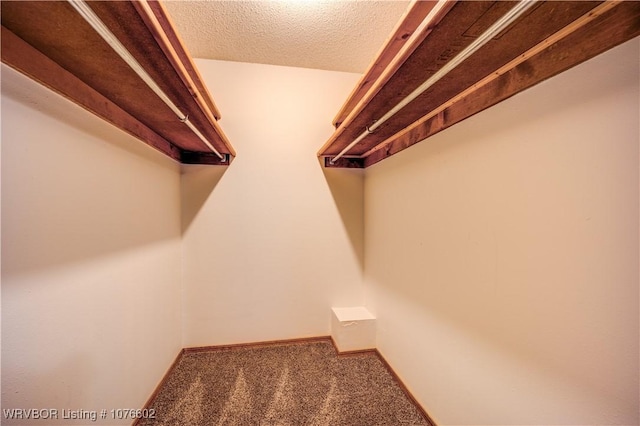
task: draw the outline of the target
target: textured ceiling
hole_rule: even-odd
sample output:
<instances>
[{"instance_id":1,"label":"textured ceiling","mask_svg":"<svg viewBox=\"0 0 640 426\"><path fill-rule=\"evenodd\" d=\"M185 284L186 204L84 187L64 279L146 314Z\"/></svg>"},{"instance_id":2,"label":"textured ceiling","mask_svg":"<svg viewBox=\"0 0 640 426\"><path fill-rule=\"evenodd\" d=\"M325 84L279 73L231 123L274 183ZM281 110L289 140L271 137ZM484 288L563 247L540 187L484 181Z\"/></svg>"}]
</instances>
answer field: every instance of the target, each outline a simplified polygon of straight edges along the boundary
<instances>
[{"instance_id":1,"label":"textured ceiling","mask_svg":"<svg viewBox=\"0 0 640 426\"><path fill-rule=\"evenodd\" d=\"M309 0L267 1L206 1L174 0L163 3L171 16L179 33L192 56L201 58L280 65L296 67L363 73L380 49L407 7L409 1L351 1L345 0L331 1Z\"/></svg>"}]
</instances>

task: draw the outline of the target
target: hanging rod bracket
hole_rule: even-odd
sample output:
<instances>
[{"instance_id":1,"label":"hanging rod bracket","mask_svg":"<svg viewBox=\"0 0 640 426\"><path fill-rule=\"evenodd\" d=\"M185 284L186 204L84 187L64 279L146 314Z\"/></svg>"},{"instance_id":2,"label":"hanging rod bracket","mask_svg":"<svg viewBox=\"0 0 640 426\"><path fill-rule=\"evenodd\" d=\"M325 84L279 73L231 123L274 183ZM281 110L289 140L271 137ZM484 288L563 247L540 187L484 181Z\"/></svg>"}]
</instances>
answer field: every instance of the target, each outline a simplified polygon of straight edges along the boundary
<instances>
[{"instance_id":1,"label":"hanging rod bracket","mask_svg":"<svg viewBox=\"0 0 640 426\"><path fill-rule=\"evenodd\" d=\"M324 157L324 167L331 168L347 168L364 169L364 158L344 156L341 158L336 160L335 157Z\"/></svg>"}]
</instances>

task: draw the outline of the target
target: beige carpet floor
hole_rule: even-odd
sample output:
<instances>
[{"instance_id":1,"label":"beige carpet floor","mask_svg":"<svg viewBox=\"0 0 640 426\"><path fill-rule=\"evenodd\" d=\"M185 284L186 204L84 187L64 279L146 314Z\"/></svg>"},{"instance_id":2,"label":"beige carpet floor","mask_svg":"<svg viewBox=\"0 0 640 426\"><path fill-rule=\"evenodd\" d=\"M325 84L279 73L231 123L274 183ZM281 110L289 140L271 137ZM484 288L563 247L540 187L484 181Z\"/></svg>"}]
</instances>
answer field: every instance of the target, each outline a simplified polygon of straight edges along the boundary
<instances>
[{"instance_id":1,"label":"beige carpet floor","mask_svg":"<svg viewBox=\"0 0 640 426\"><path fill-rule=\"evenodd\" d=\"M184 353L149 407L157 414L155 420L148 419L141 421L138 425L189 426L208 425L257 425L261 426L290 425L367 425L430 425L429 421L407 396L377 355L372 353L338 356L329 339L305 342L283 343L260 346L240 347Z\"/></svg>"}]
</instances>

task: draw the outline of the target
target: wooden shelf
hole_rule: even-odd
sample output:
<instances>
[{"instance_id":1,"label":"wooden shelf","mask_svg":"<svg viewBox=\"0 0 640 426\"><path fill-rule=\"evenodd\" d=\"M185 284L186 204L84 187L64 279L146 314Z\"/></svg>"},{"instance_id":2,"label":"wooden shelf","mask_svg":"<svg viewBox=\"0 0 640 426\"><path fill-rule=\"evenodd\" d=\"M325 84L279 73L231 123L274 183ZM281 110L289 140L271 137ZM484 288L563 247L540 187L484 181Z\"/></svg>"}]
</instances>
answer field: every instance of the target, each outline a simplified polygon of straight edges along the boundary
<instances>
[{"instance_id":1,"label":"wooden shelf","mask_svg":"<svg viewBox=\"0 0 640 426\"><path fill-rule=\"evenodd\" d=\"M537 3L516 21L467 59L348 151L347 158L334 164L325 160L327 167L367 167L401 151L511 96L632 38L640 34L640 2L549 1ZM334 121L336 130L317 155L330 158L338 154L370 126L478 37L517 3L500 1L461 1L447 3L442 13L428 25L421 26L416 22L423 19L436 2L419 2L411 6L383 49L347 100Z\"/></svg>"},{"instance_id":2,"label":"wooden shelf","mask_svg":"<svg viewBox=\"0 0 640 426\"><path fill-rule=\"evenodd\" d=\"M2 27L2 61L122 129L179 162L209 164L228 164L211 155L211 151L137 75L66 1L3 1L1 5ZM230 159L235 156L235 152L217 122L220 114L171 23L170 19L158 1L88 1L91 8L159 86L218 151Z\"/></svg>"}]
</instances>

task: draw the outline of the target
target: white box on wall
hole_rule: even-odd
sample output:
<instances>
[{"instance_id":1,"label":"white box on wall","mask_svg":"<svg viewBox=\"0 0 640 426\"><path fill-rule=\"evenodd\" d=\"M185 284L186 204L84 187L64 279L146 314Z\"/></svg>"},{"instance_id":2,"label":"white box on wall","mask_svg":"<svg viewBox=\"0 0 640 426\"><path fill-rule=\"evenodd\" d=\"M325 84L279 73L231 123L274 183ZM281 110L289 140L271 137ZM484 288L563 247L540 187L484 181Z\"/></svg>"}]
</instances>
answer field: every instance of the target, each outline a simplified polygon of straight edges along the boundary
<instances>
[{"instance_id":1,"label":"white box on wall","mask_svg":"<svg viewBox=\"0 0 640 426\"><path fill-rule=\"evenodd\" d=\"M347 308L332 308L332 337L336 345L339 352L346 352L370 349L374 349L376 346L375 317L364 307L349 307Z\"/></svg>"}]
</instances>

